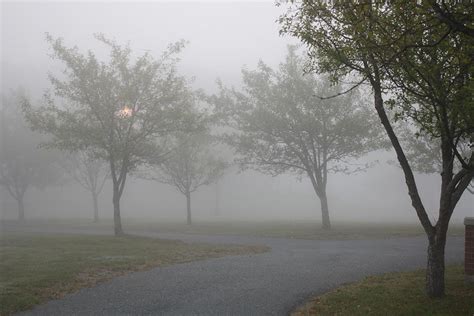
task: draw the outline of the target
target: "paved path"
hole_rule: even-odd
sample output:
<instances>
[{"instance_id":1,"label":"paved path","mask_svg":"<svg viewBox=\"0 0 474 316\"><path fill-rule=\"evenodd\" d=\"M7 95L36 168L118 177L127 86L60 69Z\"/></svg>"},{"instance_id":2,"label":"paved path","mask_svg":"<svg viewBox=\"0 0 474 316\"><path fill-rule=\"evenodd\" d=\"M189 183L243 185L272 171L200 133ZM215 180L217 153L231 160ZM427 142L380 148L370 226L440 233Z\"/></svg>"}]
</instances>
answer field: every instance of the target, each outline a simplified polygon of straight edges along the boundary
<instances>
[{"instance_id":1,"label":"paved path","mask_svg":"<svg viewBox=\"0 0 474 316\"><path fill-rule=\"evenodd\" d=\"M392 271L404 271L425 266L426 242L424 238L401 238L381 240L335 241L324 241L236 236L212 236L177 234L154 234L161 238L181 239L187 242L227 243L248 244L265 244L273 249L265 254L233 256L182 264L135 273L114 279L92 288L83 289L62 299L49 302L23 314L28 315L286 315L295 307L314 295L322 293L344 283L360 280L364 276ZM452 238L448 240L446 256L449 263L458 263L463 261L463 242L461 238Z\"/></svg>"}]
</instances>

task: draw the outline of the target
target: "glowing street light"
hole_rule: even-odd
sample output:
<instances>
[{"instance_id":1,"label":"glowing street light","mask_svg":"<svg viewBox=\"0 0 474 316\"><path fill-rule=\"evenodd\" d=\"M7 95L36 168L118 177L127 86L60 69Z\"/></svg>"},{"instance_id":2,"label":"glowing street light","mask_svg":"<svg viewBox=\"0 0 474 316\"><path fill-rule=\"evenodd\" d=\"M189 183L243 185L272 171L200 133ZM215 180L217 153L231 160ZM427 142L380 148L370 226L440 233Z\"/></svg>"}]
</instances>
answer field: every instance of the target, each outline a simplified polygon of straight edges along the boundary
<instances>
[{"instance_id":1,"label":"glowing street light","mask_svg":"<svg viewBox=\"0 0 474 316\"><path fill-rule=\"evenodd\" d=\"M133 111L130 107L126 106L124 107L118 111L117 111L116 115L120 118L127 118L132 116L133 112Z\"/></svg>"}]
</instances>

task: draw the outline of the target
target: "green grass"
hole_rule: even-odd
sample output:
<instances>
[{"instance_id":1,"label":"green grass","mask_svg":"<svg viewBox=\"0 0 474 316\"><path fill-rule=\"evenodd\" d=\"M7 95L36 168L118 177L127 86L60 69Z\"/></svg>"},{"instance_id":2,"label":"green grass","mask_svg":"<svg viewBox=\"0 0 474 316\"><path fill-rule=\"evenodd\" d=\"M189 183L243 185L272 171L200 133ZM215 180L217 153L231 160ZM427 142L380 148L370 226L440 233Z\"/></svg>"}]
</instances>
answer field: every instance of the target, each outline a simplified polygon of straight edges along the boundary
<instances>
[{"instance_id":1,"label":"green grass","mask_svg":"<svg viewBox=\"0 0 474 316\"><path fill-rule=\"evenodd\" d=\"M319 228L321 223L308 221L279 221L257 222L233 221L235 222L198 222L190 226L183 223L150 221L146 223L141 222L125 221L126 229L135 230L140 230L152 232L176 232L194 234L223 234L289 238L323 240L335 240L373 239L401 237L426 236L421 226L417 224L376 224L354 223L335 223L330 231ZM452 236L463 236L464 226L451 226L448 234Z\"/></svg>"},{"instance_id":2,"label":"green grass","mask_svg":"<svg viewBox=\"0 0 474 316\"><path fill-rule=\"evenodd\" d=\"M344 286L314 299L293 313L292 316L315 315L434 315L463 315L467 316L474 315L474 285L467 285L464 281L463 266L448 266L446 273L446 297L442 299L429 299L424 292L425 270L401 273L394 273L369 277L360 282Z\"/></svg>"},{"instance_id":3,"label":"green grass","mask_svg":"<svg viewBox=\"0 0 474 316\"><path fill-rule=\"evenodd\" d=\"M124 232L185 233L189 234L234 235L292 238L299 239L329 240L380 239L384 238L426 236L420 224L394 223L361 223L335 222L329 231L321 229L321 224L316 221L233 221L226 220L214 221L197 221L191 226L179 221L162 220L152 219L146 221L130 219L123 219ZM35 220L20 224L13 221L3 222L3 230L8 231L28 231L28 229L35 229L39 231L47 231L51 228L58 227L62 229L91 229L99 232L110 233L113 229L113 221L105 219L96 224L86 220L56 220L56 222ZM451 225L447 235L454 236L464 236L464 225Z\"/></svg>"},{"instance_id":4,"label":"green grass","mask_svg":"<svg viewBox=\"0 0 474 316\"><path fill-rule=\"evenodd\" d=\"M154 267L224 256L265 252L268 248L256 246L220 246L200 244L186 244L182 242L129 236L122 237L62 235L19 234L3 235L0 241L0 314L5 315L30 308L36 304L73 292L80 288L91 286L97 283L131 271L145 270Z\"/></svg>"},{"instance_id":5,"label":"green grass","mask_svg":"<svg viewBox=\"0 0 474 316\"><path fill-rule=\"evenodd\" d=\"M217 224L203 224L194 228L187 228L187 232L206 233L206 232L240 234L273 237L326 240L337 239L342 239L346 240L351 239L382 238L423 235L424 233L422 229L415 225L395 225L357 224L335 224L331 230L324 230L320 228L320 224L315 222L298 222L294 223L288 222L276 222L274 223L263 223L251 224L245 223L225 224L221 225Z\"/></svg>"}]
</instances>

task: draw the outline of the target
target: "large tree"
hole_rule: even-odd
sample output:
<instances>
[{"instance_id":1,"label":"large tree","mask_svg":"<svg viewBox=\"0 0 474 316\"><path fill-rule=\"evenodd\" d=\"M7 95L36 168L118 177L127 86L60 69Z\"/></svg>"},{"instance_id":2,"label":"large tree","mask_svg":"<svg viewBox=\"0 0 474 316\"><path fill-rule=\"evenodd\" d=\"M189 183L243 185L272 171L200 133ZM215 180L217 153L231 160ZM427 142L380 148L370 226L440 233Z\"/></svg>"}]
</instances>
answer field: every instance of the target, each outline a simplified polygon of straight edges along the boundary
<instances>
[{"instance_id":1,"label":"large tree","mask_svg":"<svg viewBox=\"0 0 474 316\"><path fill-rule=\"evenodd\" d=\"M361 82L369 83L372 88L375 109L395 151L404 174L409 196L418 217L428 237L428 250L426 290L429 297L440 297L444 295L444 256L447 229L455 207L474 175L474 157L471 146L468 155L462 155L459 147L463 139L472 142L474 129L473 84L473 74L474 38L440 20L437 12L432 8L433 2L401 1L389 2L333 2L313 1L291 2L287 12L281 19L282 31L297 36L308 46L314 69L320 72L329 72L336 78L342 78L348 74L357 75ZM394 122L388 114L389 108L395 112L395 117L412 121L415 127L439 142L442 164L439 215L435 223L431 222L418 191L412 165L393 126ZM443 8L451 12L465 12L467 16L473 16L473 6L463 3L443 2ZM454 170L455 160L462 168Z\"/></svg>"},{"instance_id":2,"label":"large tree","mask_svg":"<svg viewBox=\"0 0 474 316\"><path fill-rule=\"evenodd\" d=\"M18 93L14 93L8 96L3 95L1 100L0 125L0 186L4 188L17 203L18 207L18 220L25 220L25 198L27 191L33 187L42 188L56 183L60 176L60 171L53 165L58 155L38 148L41 138L30 131L21 113L21 101Z\"/></svg>"},{"instance_id":3,"label":"large tree","mask_svg":"<svg viewBox=\"0 0 474 316\"><path fill-rule=\"evenodd\" d=\"M93 214L94 222L99 222L99 207L98 200L99 196L102 191L106 181L110 176L110 169L104 161L95 157L91 153L85 152L77 152L77 153L66 155L60 164L67 174L77 183L91 194L93 209Z\"/></svg>"},{"instance_id":4,"label":"large tree","mask_svg":"<svg viewBox=\"0 0 474 316\"><path fill-rule=\"evenodd\" d=\"M104 159L109 165L113 189L114 227L115 235L123 234L120 212L120 201L130 171L146 161L159 160L162 153L160 138L176 131L191 129L193 124L192 116L188 110L193 102L193 95L190 91L186 80L177 74L176 67L177 55L183 47L183 41L170 45L157 60L147 53L134 59L130 46L123 47L99 34L96 38L110 49L110 58L106 61L100 61L92 51L83 53L76 47L70 48L65 46L62 39L46 38L52 47L53 57L63 63L65 67L63 75L59 77L49 76L56 97L46 95L45 105L35 108L25 102L24 109L27 117L33 128L52 136L49 146L74 152L86 150L90 152L96 157Z\"/></svg>"},{"instance_id":5,"label":"large tree","mask_svg":"<svg viewBox=\"0 0 474 316\"><path fill-rule=\"evenodd\" d=\"M187 207L187 224L192 225L191 202L191 195L201 187L214 183L222 176L224 171L227 166L226 162L216 154L213 145L213 137L205 131L193 134L185 133L178 133L172 138L170 146L171 150L170 154L164 160L154 167L154 171L151 176L149 173L146 177L174 187L182 194L186 197Z\"/></svg>"},{"instance_id":6,"label":"large tree","mask_svg":"<svg viewBox=\"0 0 474 316\"><path fill-rule=\"evenodd\" d=\"M355 160L379 147L380 143L379 133L380 129L374 128L376 116L366 107L357 91L335 98L323 99L341 91L341 85L333 86L326 78L304 74L305 60L297 55L295 47L290 47L285 61L275 71L261 61L255 71L243 70L243 90L239 91L222 88L221 95L215 99L228 116L227 122L234 132L227 133L225 139L235 150L239 157L236 161L243 167L250 167L271 175L276 175L288 172L294 173L300 177L308 177L321 204L322 224L323 229L331 229L328 201L326 191L329 173L343 172L350 173L363 169L367 165L356 165Z\"/></svg>"}]
</instances>

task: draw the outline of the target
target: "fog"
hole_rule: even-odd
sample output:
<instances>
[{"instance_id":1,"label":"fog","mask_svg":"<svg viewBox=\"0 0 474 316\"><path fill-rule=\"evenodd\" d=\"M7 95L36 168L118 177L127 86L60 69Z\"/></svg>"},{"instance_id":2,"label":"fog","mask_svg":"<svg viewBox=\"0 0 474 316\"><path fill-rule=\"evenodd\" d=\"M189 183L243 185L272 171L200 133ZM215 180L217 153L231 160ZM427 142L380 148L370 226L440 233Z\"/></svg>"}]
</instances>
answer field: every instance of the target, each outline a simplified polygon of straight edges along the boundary
<instances>
[{"instance_id":1,"label":"fog","mask_svg":"<svg viewBox=\"0 0 474 316\"><path fill-rule=\"evenodd\" d=\"M102 33L122 44L129 42L133 52L140 54L148 52L157 58L169 43L183 39L189 42L180 56L179 72L188 77L194 77L193 86L209 93L216 93L218 77L227 86L240 86L242 66L253 70L260 59L274 68L285 59L288 44L297 44L298 40L280 35L276 20L283 10L274 5L273 1L260 2L188 2L138 3L117 2L111 3L62 3L46 2L24 3L2 2L2 31L1 84L2 94L22 86L34 102L40 102L42 94L50 87L47 76L49 72L58 73L62 68L50 58L45 33L64 38L66 46L76 45L82 50L92 49L100 57L106 56L104 47L93 37L93 33ZM320 204L308 179L304 178L300 182L293 174L285 174L274 177L248 170L241 172L232 166L218 183L201 188L193 197L193 215L196 222L212 220L287 220L298 221L309 220L320 221ZM332 221L337 225L338 221L379 222L418 222L408 196L402 172L396 165L386 163L396 158L391 150L371 153L360 162L379 161L374 167L354 175L334 174L329 177L327 192ZM170 186L133 177L128 180L122 200L122 216L126 219L185 219L186 202L182 195ZM27 218L91 218L91 201L87 192L72 182L65 182L42 190L33 189L27 193L25 204ZM433 221L438 216L440 175L416 174L423 201ZM465 216L473 216L474 195L465 192L454 213L451 223L459 224ZM112 218L111 187L107 183L99 201L101 218ZM2 219L16 218L16 204L4 190L1 197Z\"/></svg>"}]
</instances>

